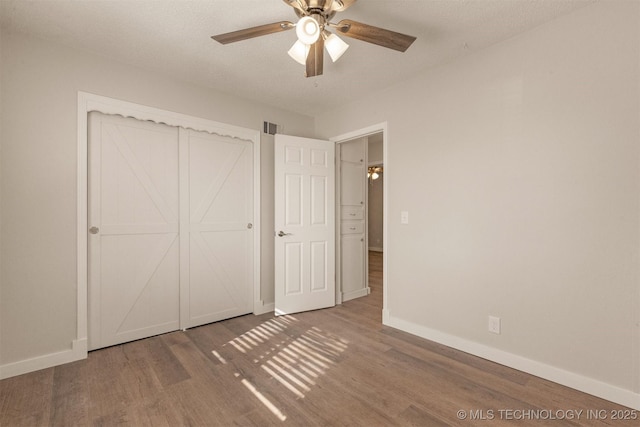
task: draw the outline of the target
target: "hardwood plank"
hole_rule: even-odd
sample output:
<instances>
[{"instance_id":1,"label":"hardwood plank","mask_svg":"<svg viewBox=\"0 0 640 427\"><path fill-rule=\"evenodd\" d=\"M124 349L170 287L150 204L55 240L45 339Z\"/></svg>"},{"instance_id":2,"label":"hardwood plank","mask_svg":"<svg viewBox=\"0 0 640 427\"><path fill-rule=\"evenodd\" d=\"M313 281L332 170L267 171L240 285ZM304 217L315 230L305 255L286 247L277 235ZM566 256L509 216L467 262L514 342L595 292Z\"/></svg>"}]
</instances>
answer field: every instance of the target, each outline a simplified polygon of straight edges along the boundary
<instances>
[{"instance_id":1,"label":"hardwood plank","mask_svg":"<svg viewBox=\"0 0 640 427\"><path fill-rule=\"evenodd\" d=\"M165 393L161 393L141 400L136 400L112 413L101 416L93 420L93 426L110 426L119 425L171 427L171 426L180 425L181 417L175 409L174 403L175 401L172 397Z\"/></svg>"},{"instance_id":2,"label":"hardwood plank","mask_svg":"<svg viewBox=\"0 0 640 427\"><path fill-rule=\"evenodd\" d=\"M391 336L408 343L408 346L421 348L440 355L449 359L455 360L465 365L473 366L487 373L492 373L501 378L507 379L521 385L525 385L532 377L525 373L508 368L504 366L454 349L428 340L420 339L408 333L391 328L386 327L381 330L381 333L386 335Z\"/></svg>"},{"instance_id":3,"label":"hardwood plank","mask_svg":"<svg viewBox=\"0 0 640 427\"><path fill-rule=\"evenodd\" d=\"M189 339L183 331L177 331L169 333L160 335L159 336L167 346L171 346L177 344L185 343L189 341Z\"/></svg>"},{"instance_id":4,"label":"hardwood plank","mask_svg":"<svg viewBox=\"0 0 640 427\"><path fill-rule=\"evenodd\" d=\"M162 387L166 387L179 382L187 380L191 378L189 374L175 356L166 343L161 337L157 336L144 341L148 351L151 366Z\"/></svg>"},{"instance_id":5,"label":"hardwood plank","mask_svg":"<svg viewBox=\"0 0 640 427\"><path fill-rule=\"evenodd\" d=\"M51 411L53 378L53 367L0 381L0 426L31 426L48 425Z\"/></svg>"},{"instance_id":6,"label":"hardwood plank","mask_svg":"<svg viewBox=\"0 0 640 427\"><path fill-rule=\"evenodd\" d=\"M89 408L91 419L97 419L116 417L120 414L126 413L130 405L158 395L162 390L162 386L149 363L145 347L145 339L121 345L115 346L92 352L88 360L88 368L92 373L89 378L88 384L90 404Z\"/></svg>"},{"instance_id":7,"label":"hardwood plank","mask_svg":"<svg viewBox=\"0 0 640 427\"><path fill-rule=\"evenodd\" d=\"M446 427L450 425L442 421L430 414L429 412L417 407L412 404L408 407L399 415L399 419L402 420L403 425L412 426L421 426L442 427Z\"/></svg>"},{"instance_id":8,"label":"hardwood plank","mask_svg":"<svg viewBox=\"0 0 640 427\"><path fill-rule=\"evenodd\" d=\"M234 416L231 413L233 409L228 407L233 401L223 399L222 389L221 384L217 386L216 382L208 378L193 378L189 380L179 383L171 387L168 391L168 395L178 415L178 421L175 425L214 426L227 426L232 424ZM223 385L229 385L225 381ZM240 400L238 395L236 400Z\"/></svg>"},{"instance_id":9,"label":"hardwood plank","mask_svg":"<svg viewBox=\"0 0 640 427\"><path fill-rule=\"evenodd\" d=\"M89 419L88 402L89 398L87 378L87 365L83 361L79 361L68 364L59 366L54 369L52 401L50 420L50 424L54 426L81 426L89 424Z\"/></svg>"}]
</instances>

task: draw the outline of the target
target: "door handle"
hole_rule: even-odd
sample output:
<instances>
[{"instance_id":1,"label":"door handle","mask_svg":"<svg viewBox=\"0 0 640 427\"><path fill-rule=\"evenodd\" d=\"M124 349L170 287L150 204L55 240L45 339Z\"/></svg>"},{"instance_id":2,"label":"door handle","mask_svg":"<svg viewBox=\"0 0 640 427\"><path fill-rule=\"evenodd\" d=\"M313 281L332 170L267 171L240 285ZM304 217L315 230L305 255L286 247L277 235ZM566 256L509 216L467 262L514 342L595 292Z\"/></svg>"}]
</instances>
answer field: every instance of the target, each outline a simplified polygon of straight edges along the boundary
<instances>
[{"instance_id":1,"label":"door handle","mask_svg":"<svg viewBox=\"0 0 640 427\"><path fill-rule=\"evenodd\" d=\"M89 228L89 233L93 234L97 234L99 232L99 228L95 226L93 226Z\"/></svg>"},{"instance_id":2,"label":"door handle","mask_svg":"<svg viewBox=\"0 0 640 427\"><path fill-rule=\"evenodd\" d=\"M287 235L292 235L292 233L286 233L282 231L279 231L277 235L280 237L289 236Z\"/></svg>"}]
</instances>

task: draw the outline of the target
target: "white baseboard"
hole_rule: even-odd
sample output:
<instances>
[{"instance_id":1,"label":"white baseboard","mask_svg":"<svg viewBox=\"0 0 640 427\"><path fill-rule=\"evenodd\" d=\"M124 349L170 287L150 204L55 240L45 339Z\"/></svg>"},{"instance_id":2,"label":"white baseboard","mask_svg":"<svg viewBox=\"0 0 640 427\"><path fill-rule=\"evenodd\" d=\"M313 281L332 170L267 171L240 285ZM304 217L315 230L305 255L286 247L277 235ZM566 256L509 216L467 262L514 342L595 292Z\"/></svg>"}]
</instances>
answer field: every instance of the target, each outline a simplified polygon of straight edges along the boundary
<instances>
[{"instance_id":1,"label":"white baseboard","mask_svg":"<svg viewBox=\"0 0 640 427\"><path fill-rule=\"evenodd\" d=\"M346 302L346 301L365 296L370 294L370 289L371 288L367 287L362 289L354 291L348 292L343 292L342 295L342 302Z\"/></svg>"},{"instance_id":2,"label":"white baseboard","mask_svg":"<svg viewBox=\"0 0 640 427\"><path fill-rule=\"evenodd\" d=\"M268 303L264 303L264 302L260 300L261 301L256 301L254 304L254 314L257 315L266 314L264 313L273 312L275 309L275 304L274 302Z\"/></svg>"},{"instance_id":3,"label":"white baseboard","mask_svg":"<svg viewBox=\"0 0 640 427\"><path fill-rule=\"evenodd\" d=\"M36 357L15 362L3 365L0 365L0 379L4 379L55 366L87 358L87 339L73 340L71 349Z\"/></svg>"},{"instance_id":4,"label":"white baseboard","mask_svg":"<svg viewBox=\"0 0 640 427\"><path fill-rule=\"evenodd\" d=\"M504 351L435 330L392 316L388 310L383 310L383 323L387 325L412 334L462 351L545 379L640 411L640 394L559 368Z\"/></svg>"},{"instance_id":5,"label":"white baseboard","mask_svg":"<svg viewBox=\"0 0 640 427\"><path fill-rule=\"evenodd\" d=\"M369 251L378 252L383 252L383 248L377 247L369 247L368 249Z\"/></svg>"}]
</instances>

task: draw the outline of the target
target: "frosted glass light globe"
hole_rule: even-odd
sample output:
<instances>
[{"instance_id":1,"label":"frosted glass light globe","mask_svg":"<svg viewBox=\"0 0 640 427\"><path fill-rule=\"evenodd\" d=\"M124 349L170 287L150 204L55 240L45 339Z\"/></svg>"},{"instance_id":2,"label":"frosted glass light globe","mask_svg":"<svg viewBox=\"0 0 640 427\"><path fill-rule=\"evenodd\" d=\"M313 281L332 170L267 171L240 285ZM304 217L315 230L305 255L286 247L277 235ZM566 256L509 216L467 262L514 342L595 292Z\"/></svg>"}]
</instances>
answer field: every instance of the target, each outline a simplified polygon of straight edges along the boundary
<instances>
[{"instance_id":1,"label":"frosted glass light globe","mask_svg":"<svg viewBox=\"0 0 640 427\"><path fill-rule=\"evenodd\" d=\"M337 36L334 34L330 34L325 40L325 46L333 62L336 62L346 51L350 46Z\"/></svg>"},{"instance_id":2,"label":"frosted glass light globe","mask_svg":"<svg viewBox=\"0 0 640 427\"><path fill-rule=\"evenodd\" d=\"M311 45L317 41L320 35L320 25L313 17L307 16L300 19L296 25L296 33L299 40L303 43L307 45Z\"/></svg>"},{"instance_id":3,"label":"frosted glass light globe","mask_svg":"<svg viewBox=\"0 0 640 427\"><path fill-rule=\"evenodd\" d=\"M306 65L306 59L310 48L299 40L298 39L288 52L289 56L291 56L294 60L302 65Z\"/></svg>"}]
</instances>

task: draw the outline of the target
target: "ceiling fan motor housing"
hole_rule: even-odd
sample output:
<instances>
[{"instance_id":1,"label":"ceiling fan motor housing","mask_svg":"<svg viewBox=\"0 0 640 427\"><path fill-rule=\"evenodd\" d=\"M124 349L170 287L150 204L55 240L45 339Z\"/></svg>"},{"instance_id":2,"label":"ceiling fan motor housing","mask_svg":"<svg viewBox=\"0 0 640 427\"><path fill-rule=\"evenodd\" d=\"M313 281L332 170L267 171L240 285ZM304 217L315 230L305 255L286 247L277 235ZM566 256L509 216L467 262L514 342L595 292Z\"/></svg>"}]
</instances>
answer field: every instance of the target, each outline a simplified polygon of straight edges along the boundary
<instances>
[{"instance_id":1,"label":"ceiling fan motor housing","mask_svg":"<svg viewBox=\"0 0 640 427\"><path fill-rule=\"evenodd\" d=\"M332 10L332 5L335 0L309 0L306 8L294 8L295 13L301 18L305 16L321 16L325 23L330 20L336 14L336 10Z\"/></svg>"}]
</instances>

